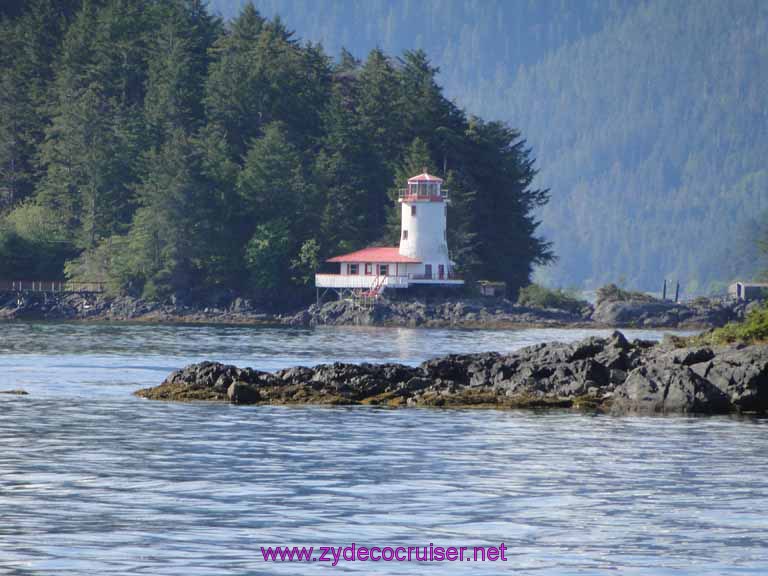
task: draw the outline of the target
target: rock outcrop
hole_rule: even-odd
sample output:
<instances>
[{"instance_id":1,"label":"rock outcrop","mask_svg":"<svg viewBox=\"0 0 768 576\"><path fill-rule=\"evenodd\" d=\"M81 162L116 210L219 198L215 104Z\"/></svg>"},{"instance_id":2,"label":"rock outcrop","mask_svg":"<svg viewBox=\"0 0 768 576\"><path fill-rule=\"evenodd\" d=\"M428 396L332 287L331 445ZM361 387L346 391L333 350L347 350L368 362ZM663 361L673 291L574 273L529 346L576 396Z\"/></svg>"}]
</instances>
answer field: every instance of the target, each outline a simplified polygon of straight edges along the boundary
<instances>
[{"instance_id":1,"label":"rock outcrop","mask_svg":"<svg viewBox=\"0 0 768 576\"><path fill-rule=\"evenodd\" d=\"M743 317L743 304L727 304L704 299L685 304L658 300L610 300L599 302L592 313L592 320L598 324L608 326L634 326L648 328L666 327L693 328L720 326Z\"/></svg>"},{"instance_id":2,"label":"rock outcrop","mask_svg":"<svg viewBox=\"0 0 768 576\"><path fill-rule=\"evenodd\" d=\"M480 300L472 299L458 299L428 302L424 301L389 300L383 299L368 307L361 307L348 300L330 301L319 306L313 305L308 309L284 320L285 324L306 326L327 325L381 325L415 327L497 327L526 325L533 326L570 326L590 324L591 307L586 308L582 314L556 309L546 309L518 306L507 300L499 299Z\"/></svg>"},{"instance_id":3,"label":"rock outcrop","mask_svg":"<svg viewBox=\"0 0 768 576\"><path fill-rule=\"evenodd\" d=\"M446 356L429 360L416 367L394 364L326 364L313 367L295 367L271 373L208 362L192 365L173 373L159 386L138 391L138 396L160 400L202 400L225 401L241 404L365 404L395 406L415 406L527 408L532 407L586 408L617 413L691 413L768 412L768 345L681 348L639 340L630 342L618 331L609 338L589 338L573 344L555 343L535 345L510 354L490 353Z\"/></svg>"}]
</instances>

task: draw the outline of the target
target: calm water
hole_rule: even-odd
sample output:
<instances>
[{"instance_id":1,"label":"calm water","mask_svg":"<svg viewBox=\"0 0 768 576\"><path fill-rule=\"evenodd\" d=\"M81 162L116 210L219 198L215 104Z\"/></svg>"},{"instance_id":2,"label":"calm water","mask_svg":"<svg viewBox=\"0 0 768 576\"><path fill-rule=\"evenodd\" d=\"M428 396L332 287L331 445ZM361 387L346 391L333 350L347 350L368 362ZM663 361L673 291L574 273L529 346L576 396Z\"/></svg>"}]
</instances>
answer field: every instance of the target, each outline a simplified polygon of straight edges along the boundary
<instances>
[{"instance_id":1,"label":"calm water","mask_svg":"<svg viewBox=\"0 0 768 576\"><path fill-rule=\"evenodd\" d=\"M768 421L732 418L611 418L567 413L258 407L154 403L131 397L133 389L159 383L169 371L193 360L213 359L265 369L335 360L400 361L413 364L436 354L482 350L506 351L543 340L573 340L598 331L573 330L477 331L361 329L304 330L251 328L0 324L0 389L25 388L29 397L0 396L0 574L81 575L145 574L203 575L352 573L365 574L694 574L768 574ZM507 545L507 563L340 563L335 569L324 563L265 563L258 548L267 545L347 545L353 542L364 545ZM659 333L627 333L658 339Z\"/></svg>"}]
</instances>

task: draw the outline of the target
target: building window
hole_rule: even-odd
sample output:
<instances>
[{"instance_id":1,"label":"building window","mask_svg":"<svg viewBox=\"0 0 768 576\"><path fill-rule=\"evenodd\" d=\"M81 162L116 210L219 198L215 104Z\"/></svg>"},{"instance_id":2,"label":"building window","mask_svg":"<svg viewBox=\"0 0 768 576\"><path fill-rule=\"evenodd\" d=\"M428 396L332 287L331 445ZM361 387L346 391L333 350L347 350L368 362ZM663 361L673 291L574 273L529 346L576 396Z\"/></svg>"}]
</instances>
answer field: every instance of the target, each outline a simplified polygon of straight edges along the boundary
<instances>
[{"instance_id":1,"label":"building window","mask_svg":"<svg viewBox=\"0 0 768 576\"><path fill-rule=\"evenodd\" d=\"M411 207L411 216L416 216L416 207L417 206L413 205Z\"/></svg>"},{"instance_id":2,"label":"building window","mask_svg":"<svg viewBox=\"0 0 768 576\"><path fill-rule=\"evenodd\" d=\"M359 273L359 265L357 264L349 264L349 274L352 275L358 275Z\"/></svg>"},{"instance_id":3,"label":"building window","mask_svg":"<svg viewBox=\"0 0 768 576\"><path fill-rule=\"evenodd\" d=\"M379 267L379 275L386 276L388 276L388 271L389 267L388 264L380 264Z\"/></svg>"},{"instance_id":4,"label":"building window","mask_svg":"<svg viewBox=\"0 0 768 576\"><path fill-rule=\"evenodd\" d=\"M408 232L407 230L403 230L402 234L402 238L403 240L407 240L408 238Z\"/></svg>"},{"instance_id":5,"label":"building window","mask_svg":"<svg viewBox=\"0 0 768 576\"><path fill-rule=\"evenodd\" d=\"M372 275L373 273L373 264L371 263L366 263L365 266L365 275Z\"/></svg>"},{"instance_id":6,"label":"building window","mask_svg":"<svg viewBox=\"0 0 768 576\"><path fill-rule=\"evenodd\" d=\"M426 279L431 279L432 277L432 265L430 264L425 264L425 271L424 275Z\"/></svg>"}]
</instances>

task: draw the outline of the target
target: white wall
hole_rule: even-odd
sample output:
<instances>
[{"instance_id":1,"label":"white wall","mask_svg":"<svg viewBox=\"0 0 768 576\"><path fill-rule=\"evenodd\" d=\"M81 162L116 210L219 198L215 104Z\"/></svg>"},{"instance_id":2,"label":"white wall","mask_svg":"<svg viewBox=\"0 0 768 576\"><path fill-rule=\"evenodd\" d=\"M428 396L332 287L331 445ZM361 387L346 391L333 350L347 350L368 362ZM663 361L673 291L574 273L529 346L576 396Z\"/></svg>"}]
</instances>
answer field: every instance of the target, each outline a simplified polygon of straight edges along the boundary
<instances>
[{"instance_id":1,"label":"white wall","mask_svg":"<svg viewBox=\"0 0 768 576\"><path fill-rule=\"evenodd\" d=\"M431 264L433 276L438 274L438 266L442 264L445 268L445 273L449 274L450 264L446 236L446 202L413 201L415 202L401 202L401 236L399 254L419 260L423 263L411 271L413 265L409 265L409 273L424 274L424 264ZM407 239L403 237L403 230L409 231ZM412 206L416 206L416 214L412 215Z\"/></svg>"}]
</instances>

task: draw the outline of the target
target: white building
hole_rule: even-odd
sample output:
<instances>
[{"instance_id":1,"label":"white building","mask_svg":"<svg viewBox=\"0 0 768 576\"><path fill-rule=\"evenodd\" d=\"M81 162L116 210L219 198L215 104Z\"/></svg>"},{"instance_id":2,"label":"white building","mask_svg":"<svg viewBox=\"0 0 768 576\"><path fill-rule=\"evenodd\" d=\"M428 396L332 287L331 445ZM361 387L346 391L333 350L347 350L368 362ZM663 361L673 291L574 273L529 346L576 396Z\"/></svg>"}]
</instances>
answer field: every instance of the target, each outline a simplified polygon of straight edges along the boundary
<instances>
[{"instance_id":1,"label":"white building","mask_svg":"<svg viewBox=\"0 0 768 576\"><path fill-rule=\"evenodd\" d=\"M460 286L464 281L454 276L447 244L446 220L448 195L446 190L442 189L442 180L425 172L408 180L407 189L400 190L399 201L401 208L401 231L399 247L373 247L331 258L327 262L340 264L340 272L336 274L316 274L315 281L317 287L338 290L361 290L372 296L376 296L385 288L407 288L418 285Z\"/></svg>"},{"instance_id":2,"label":"white building","mask_svg":"<svg viewBox=\"0 0 768 576\"><path fill-rule=\"evenodd\" d=\"M764 299L768 299L768 283L757 283L735 282L728 286L728 295L731 300L748 301Z\"/></svg>"}]
</instances>

